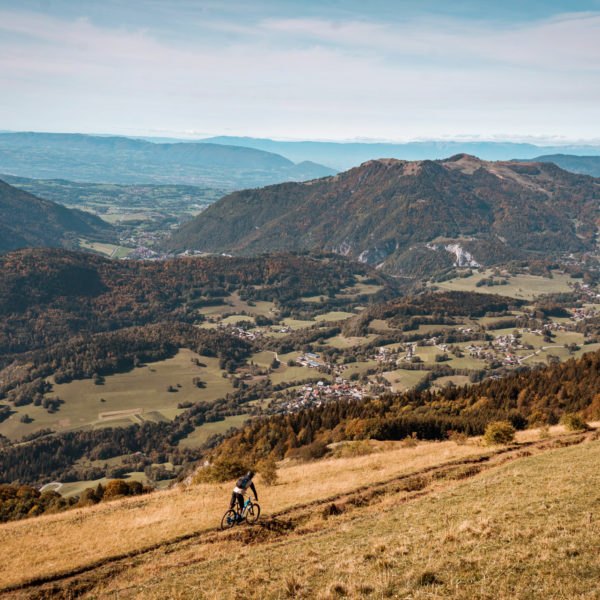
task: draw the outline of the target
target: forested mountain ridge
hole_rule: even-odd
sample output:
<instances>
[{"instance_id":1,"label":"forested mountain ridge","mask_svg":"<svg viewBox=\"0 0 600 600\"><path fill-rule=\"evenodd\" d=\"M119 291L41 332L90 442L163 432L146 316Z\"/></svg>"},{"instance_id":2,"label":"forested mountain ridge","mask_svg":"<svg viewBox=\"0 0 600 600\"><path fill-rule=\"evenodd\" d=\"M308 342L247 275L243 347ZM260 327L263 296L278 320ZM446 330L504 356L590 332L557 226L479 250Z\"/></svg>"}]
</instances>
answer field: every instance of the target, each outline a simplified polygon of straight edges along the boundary
<instances>
[{"instance_id":1,"label":"forested mountain ridge","mask_svg":"<svg viewBox=\"0 0 600 600\"><path fill-rule=\"evenodd\" d=\"M74 209L69 209L54 202L40 198L8 184L0 179L0 252L6 252L20 248L45 246L70 248L76 245L79 236L94 239L110 240L115 237L113 227L94 215Z\"/></svg>"},{"instance_id":2,"label":"forested mountain ridge","mask_svg":"<svg viewBox=\"0 0 600 600\"><path fill-rule=\"evenodd\" d=\"M388 159L371 161L339 175L300 184L291 183L237 192L223 198L181 228L166 244L170 250L192 249L248 255L272 250L318 248L346 255L396 274L409 275L427 270L432 271L453 264L494 264L511 259L588 250L594 247L600 195L600 180L567 172L550 163L486 162L467 155L458 155L447 160L410 162Z\"/></svg>"},{"instance_id":3,"label":"forested mountain ridge","mask_svg":"<svg viewBox=\"0 0 600 600\"><path fill-rule=\"evenodd\" d=\"M15 251L0 257L0 356L47 346L77 334L111 331L119 328L169 321L195 322L203 320L197 309L222 300L233 292L238 292L242 298L253 300L266 299L283 305L300 297L337 291L354 283L356 275L368 276L378 283L387 286L386 280L367 266L333 255L308 255L284 253L250 258L211 257L197 258L182 258L159 262L116 261L81 252L52 249Z\"/></svg>"},{"instance_id":4,"label":"forested mountain ridge","mask_svg":"<svg viewBox=\"0 0 600 600\"><path fill-rule=\"evenodd\" d=\"M0 134L0 171L19 176L47 179L59 178L77 181L129 184L135 183L194 184L231 189L268 184L292 180L305 180L331 174L336 171L315 163L303 162L296 164L280 155L252 148L206 143L179 143L159 144L137 139L114 136L109 137L75 134L58 134L26 132Z\"/></svg>"}]
</instances>

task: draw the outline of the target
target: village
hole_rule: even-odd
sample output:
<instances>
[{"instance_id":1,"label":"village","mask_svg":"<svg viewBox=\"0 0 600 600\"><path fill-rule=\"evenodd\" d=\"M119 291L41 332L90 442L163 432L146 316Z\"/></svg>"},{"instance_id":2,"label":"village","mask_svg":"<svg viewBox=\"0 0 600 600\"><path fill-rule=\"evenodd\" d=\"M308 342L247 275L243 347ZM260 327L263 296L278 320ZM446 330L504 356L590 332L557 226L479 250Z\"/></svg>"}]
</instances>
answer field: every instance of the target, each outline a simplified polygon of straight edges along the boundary
<instances>
[{"instance_id":1,"label":"village","mask_svg":"<svg viewBox=\"0 0 600 600\"><path fill-rule=\"evenodd\" d=\"M542 319L533 313L501 314L455 321L454 325L434 329L429 325L424 327L422 336L412 335L411 341L394 342L362 350L363 342L359 337L346 339L338 335L331 346L327 339L316 344L304 344L297 352L283 351L283 356L274 351L273 340L283 336L292 336L298 329L297 325L285 322L256 325L254 318L243 313L208 316L207 323L228 334L255 344L255 352L273 353L273 363L262 367L265 376L272 372L276 382L288 376L292 385L277 392L271 409L281 414L291 413L333 401L353 401L403 389L398 381L407 382L406 389L420 380L431 386L439 377L445 386L452 376L461 381L472 375L496 378L508 370L534 366L538 363L567 357L581 348L584 338L575 332L579 322L599 316L596 307L585 302L597 293L584 285L575 286L579 301L566 310L560 318ZM364 363L362 377L357 376L356 365ZM299 367L307 371L305 375L287 370Z\"/></svg>"},{"instance_id":2,"label":"village","mask_svg":"<svg viewBox=\"0 0 600 600\"><path fill-rule=\"evenodd\" d=\"M291 413L315 406L320 406L325 403L336 401L354 401L361 400L369 394L368 388L340 377L336 377L334 383L330 383L321 380L314 384L305 384L295 391L292 399L284 399L284 401L280 406L278 412L283 413Z\"/></svg>"}]
</instances>

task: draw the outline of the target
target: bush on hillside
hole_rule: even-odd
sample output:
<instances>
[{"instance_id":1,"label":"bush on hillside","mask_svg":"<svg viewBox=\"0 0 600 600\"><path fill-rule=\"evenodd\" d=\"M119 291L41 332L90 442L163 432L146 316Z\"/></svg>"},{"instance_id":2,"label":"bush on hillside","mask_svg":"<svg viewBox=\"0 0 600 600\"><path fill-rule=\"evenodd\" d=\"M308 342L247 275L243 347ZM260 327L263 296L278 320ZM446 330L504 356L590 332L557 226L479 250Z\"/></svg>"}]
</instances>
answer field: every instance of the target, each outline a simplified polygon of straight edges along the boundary
<instances>
[{"instance_id":1,"label":"bush on hillside","mask_svg":"<svg viewBox=\"0 0 600 600\"><path fill-rule=\"evenodd\" d=\"M277 468L276 462L274 458L269 457L260 461L257 466L256 469L261 478L261 482L268 486L275 485L278 479Z\"/></svg>"},{"instance_id":2,"label":"bush on hillside","mask_svg":"<svg viewBox=\"0 0 600 600\"><path fill-rule=\"evenodd\" d=\"M317 440L307 445L297 448L292 449L287 455L287 456L305 461L310 461L319 459L325 456L329 450L327 444L321 440Z\"/></svg>"},{"instance_id":3,"label":"bush on hillside","mask_svg":"<svg viewBox=\"0 0 600 600\"><path fill-rule=\"evenodd\" d=\"M379 451L379 449L371 444L370 439L364 439L364 440L348 442L342 444L335 448L334 454L335 458L341 458L362 456L371 454Z\"/></svg>"},{"instance_id":4,"label":"bush on hillside","mask_svg":"<svg viewBox=\"0 0 600 600\"><path fill-rule=\"evenodd\" d=\"M227 456L223 456L214 461L213 464L201 468L196 474L193 479L193 483L218 483L232 480L241 477L250 469L250 465L245 461L237 457Z\"/></svg>"},{"instance_id":5,"label":"bush on hillside","mask_svg":"<svg viewBox=\"0 0 600 600\"><path fill-rule=\"evenodd\" d=\"M528 425L530 428L534 428L542 426L548 424L548 416L543 412L538 410L534 410L530 415L528 419Z\"/></svg>"},{"instance_id":6,"label":"bush on hillside","mask_svg":"<svg viewBox=\"0 0 600 600\"><path fill-rule=\"evenodd\" d=\"M585 419L581 413L565 413L561 419L561 423L570 431L580 431L585 430L589 427Z\"/></svg>"},{"instance_id":7,"label":"bush on hillside","mask_svg":"<svg viewBox=\"0 0 600 600\"><path fill-rule=\"evenodd\" d=\"M115 498L115 497L127 495L128 489L127 483L120 479L115 479L107 483L104 490L104 499Z\"/></svg>"},{"instance_id":8,"label":"bush on hillside","mask_svg":"<svg viewBox=\"0 0 600 600\"><path fill-rule=\"evenodd\" d=\"M496 421L488 424L483 437L485 443L489 445L508 444L514 441L515 435L515 429L511 423L507 421Z\"/></svg>"},{"instance_id":9,"label":"bush on hillside","mask_svg":"<svg viewBox=\"0 0 600 600\"><path fill-rule=\"evenodd\" d=\"M401 441L402 446L408 448L417 446L419 441L418 436L416 432L412 432L411 436L407 436Z\"/></svg>"}]
</instances>

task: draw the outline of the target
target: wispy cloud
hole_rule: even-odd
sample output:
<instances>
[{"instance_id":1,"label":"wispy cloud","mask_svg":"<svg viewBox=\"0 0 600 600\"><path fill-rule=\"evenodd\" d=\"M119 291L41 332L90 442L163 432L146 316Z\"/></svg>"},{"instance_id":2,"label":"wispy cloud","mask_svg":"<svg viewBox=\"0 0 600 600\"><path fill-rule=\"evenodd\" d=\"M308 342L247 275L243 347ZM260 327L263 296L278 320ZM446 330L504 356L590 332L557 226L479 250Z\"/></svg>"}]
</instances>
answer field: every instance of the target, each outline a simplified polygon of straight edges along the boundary
<instances>
[{"instance_id":1,"label":"wispy cloud","mask_svg":"<svg viewBox=\"0 0 600 600\"><path fill-rule=\"evenodd\" d=\"M251 24L221 19L206 20L186 36L150 27L101 26L85 18L61 18L39 13L0 9L0 112L2 128L141 132L159 129L297 137L437 137L462 134L566 135L572 137L600 137L600 118L597 100L600 90L600 14L592 12L559 15L541 21L510 25L452 18L413 19L392 24L368 19L284 18L258 18Z\"/></svg>"}]
</instances>

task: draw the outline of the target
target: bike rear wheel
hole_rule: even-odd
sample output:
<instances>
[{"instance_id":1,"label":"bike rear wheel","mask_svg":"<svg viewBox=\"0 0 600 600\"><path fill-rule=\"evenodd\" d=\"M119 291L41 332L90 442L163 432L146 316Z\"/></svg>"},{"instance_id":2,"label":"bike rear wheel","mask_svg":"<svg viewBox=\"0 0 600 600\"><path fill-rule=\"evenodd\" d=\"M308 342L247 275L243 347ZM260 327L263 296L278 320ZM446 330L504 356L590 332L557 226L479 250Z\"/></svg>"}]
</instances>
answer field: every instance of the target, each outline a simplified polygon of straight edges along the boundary
<instances>
[{"instance_id":1,"label":"bike rear wheel","mask_svg":"<svg viewBox=\"0 0 600 600\"><path fill-rule=\"evenodd\" d=\"M230 528L234 526L237 520L237 513L234 509L229 509L223 516L221 522L221 528L222 530Z\"/></svg>"},{"instance_id":2,"label":"bike rear wheel","mask_svg":"<svg viewBox=\"0 0 600 600\"><path fill-rule=\"evenodd\" d=\"M260 513L260 506L254 502L248 509L246 515L246 520L248 524L253 524L258 520Z\"/></svg>"}]
</instances>

